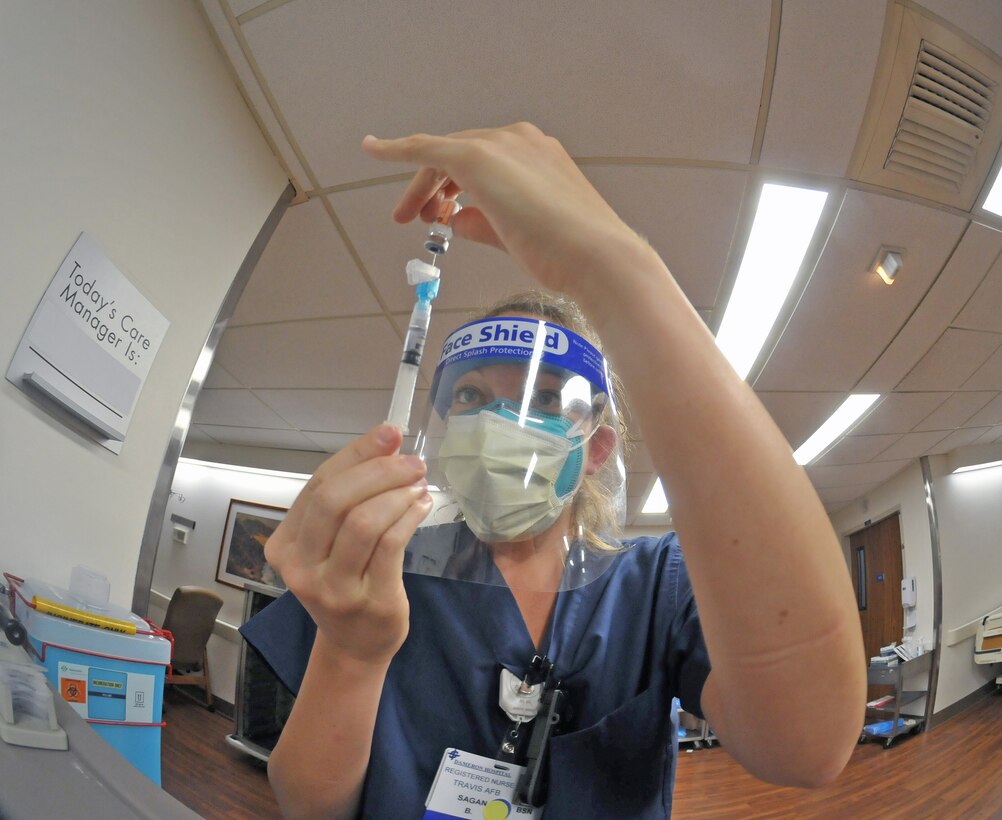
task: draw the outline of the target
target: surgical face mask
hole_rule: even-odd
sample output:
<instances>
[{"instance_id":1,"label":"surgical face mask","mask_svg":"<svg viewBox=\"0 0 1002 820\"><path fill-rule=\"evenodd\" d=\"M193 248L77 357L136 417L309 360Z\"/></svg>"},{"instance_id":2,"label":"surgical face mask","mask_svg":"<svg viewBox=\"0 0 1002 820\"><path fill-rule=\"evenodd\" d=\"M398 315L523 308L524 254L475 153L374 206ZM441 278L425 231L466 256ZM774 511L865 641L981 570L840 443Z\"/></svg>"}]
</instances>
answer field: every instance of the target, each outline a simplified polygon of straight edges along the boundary
<instances>
[{"instance_id":1,"label":"surgical face mask","mask_svg":"<svg viewBox=\"0 0 1002 820\"><path fill-rule=\"evenodd\" d=\"M482 541L489 543L526 539L545 531L559 516L579 485L583 474L584 436L573 429L572 422L564 417L531 411L523 426L518 423L519 415L512 401L499 400L475 412L450 416L439 453L439 461L452 493L470 528Z\"/></svg>"}]
</instances>

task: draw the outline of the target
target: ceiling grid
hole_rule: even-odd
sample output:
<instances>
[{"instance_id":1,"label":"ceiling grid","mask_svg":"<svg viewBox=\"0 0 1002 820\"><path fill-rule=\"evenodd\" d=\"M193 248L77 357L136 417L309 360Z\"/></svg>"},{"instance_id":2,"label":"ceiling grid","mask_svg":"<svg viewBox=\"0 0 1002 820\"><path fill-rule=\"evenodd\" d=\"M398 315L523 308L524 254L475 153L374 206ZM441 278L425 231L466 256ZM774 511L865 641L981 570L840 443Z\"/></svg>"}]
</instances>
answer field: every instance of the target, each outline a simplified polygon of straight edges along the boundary
<instances>
[{"instance_id":1,"label":"ceiling grid","mask_svg":"<svg viewBox=\"0 0 1002 820\"><path fill-rule=\"evenodd\" d=\"M853 392L879 392L884 397L857 426L806 469L829 511L853 502L923 455L1002 438L1002 223L985 212L853 180L848 175L882 56L889 4L867 0L833 0L827 3L626 0L614 9L597 1L499 4L473 0L443 14L436 4L374 0L365 4L336 4L313 0L202 0L206 18L257 120L300 191L245 291L195 409L190 441L206 447L236 445L326 453L335 451L386 414L413 293L404 280L404 264L422 250L423 226L397 226L389 215L410 174L405 167L380 165L361 153L362 136L439 132L527 118L561 139L602 194L663 256L686 294L710 325L722 311L760 183L770 179L846 193L828 239L754 386L794 450ZM431 329L429 350L479 306L530 282L500 251L456 243L442 262L443 282ZM1002 47L1002 16L977 0L931 0L924 4L988 53ZM634 522L655 472L638 430L639 443L629 463L629 519ZM893 286L885 286L868 269L880 245L904 247L904 266ZM434 363L427 356L419 389L427 389Z\"/></svg>"}]
</instances>

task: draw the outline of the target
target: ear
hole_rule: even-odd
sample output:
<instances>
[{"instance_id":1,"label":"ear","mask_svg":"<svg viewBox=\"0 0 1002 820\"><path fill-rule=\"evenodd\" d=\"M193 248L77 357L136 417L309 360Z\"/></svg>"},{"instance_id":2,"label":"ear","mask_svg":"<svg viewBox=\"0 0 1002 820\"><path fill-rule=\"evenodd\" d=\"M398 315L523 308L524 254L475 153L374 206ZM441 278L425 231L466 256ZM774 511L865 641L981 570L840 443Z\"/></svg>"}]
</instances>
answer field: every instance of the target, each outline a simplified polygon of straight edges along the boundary
<instances>
[{"instance_id":1,"label":"ear","mask_svg":"<svg viewBox=\"0 0 1002 820\"><path fill-rule=\"evenodd\" d=\"M589 439L585 471L585 475L593 475L599 470L614 451L618 438L616 431L610 425L600 425Z\"/></svg>"}]
</instances>

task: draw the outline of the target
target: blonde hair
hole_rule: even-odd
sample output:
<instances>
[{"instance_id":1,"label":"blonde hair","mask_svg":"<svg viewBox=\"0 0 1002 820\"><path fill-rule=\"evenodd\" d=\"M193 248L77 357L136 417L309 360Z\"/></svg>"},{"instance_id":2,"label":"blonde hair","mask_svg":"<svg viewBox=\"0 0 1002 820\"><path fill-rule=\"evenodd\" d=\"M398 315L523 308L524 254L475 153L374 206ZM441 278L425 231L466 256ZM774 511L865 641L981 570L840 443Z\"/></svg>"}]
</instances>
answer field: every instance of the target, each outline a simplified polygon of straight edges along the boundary
<instances>
[{"instance_id":1,"label":"blonde hair","mask_svg":"<svg viewBox=\"0 0 1002 820\"><path fill-rule=\"evenodd\" d=\"M572 516L582 538L591 547L606 552L617 549L617 545L608 541L610 535L619 536L620 524L616 500L611 489L601 479L598 474L584 477L572 503ZM486 319L516 313L522 313L541 318L564 327L583 337L601 352L601 341L577 304L565 297L538 290L530 290L514 294L493 304L473 319ZM628 440L628 433L623 414L625 410L625 392L618 377L609 370L609 385L615 407L618 408L616 432L624 459ZM603 418L601 414L596 421L602 424Z\"/></svg>"}]
</instances>

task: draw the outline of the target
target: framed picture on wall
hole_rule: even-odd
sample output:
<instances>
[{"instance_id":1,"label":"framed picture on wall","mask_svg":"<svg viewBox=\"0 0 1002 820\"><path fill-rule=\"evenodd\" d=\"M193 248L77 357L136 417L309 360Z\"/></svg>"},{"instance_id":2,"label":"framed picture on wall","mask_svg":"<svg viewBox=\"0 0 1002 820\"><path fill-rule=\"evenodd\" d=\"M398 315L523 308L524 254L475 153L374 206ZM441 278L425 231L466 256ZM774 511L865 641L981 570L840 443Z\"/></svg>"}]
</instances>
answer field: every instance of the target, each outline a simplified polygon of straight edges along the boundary
<instances>
[{"instance_id":1,"label":"framed picture on wall","mask_svg":"<svg viewBox=\"0 0 1002 820\"><path fill-rule=\"evenodd\" d=\"M220 582L243 590L245 581L252 581L281 589L286 588L280 576L265 560L264 545L286 515L287 509L234 499L230 500L218 561L216 578Z\"/></svg>"}]
</instances>

